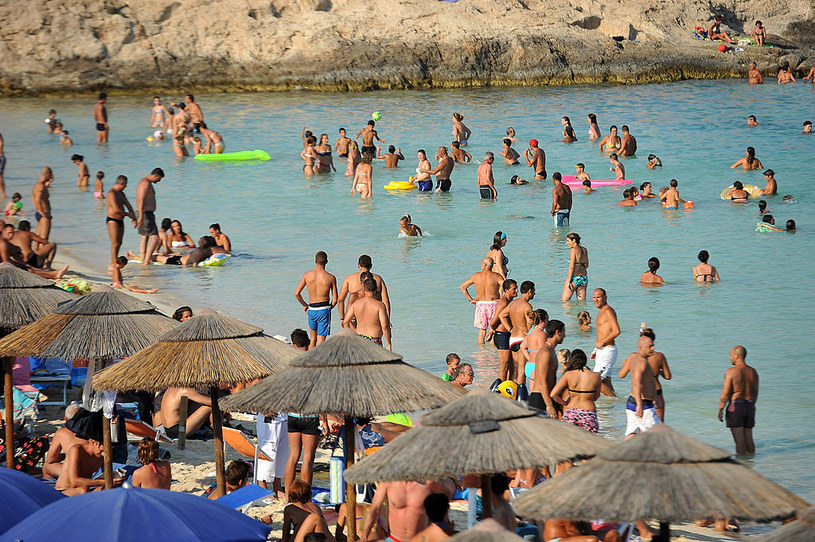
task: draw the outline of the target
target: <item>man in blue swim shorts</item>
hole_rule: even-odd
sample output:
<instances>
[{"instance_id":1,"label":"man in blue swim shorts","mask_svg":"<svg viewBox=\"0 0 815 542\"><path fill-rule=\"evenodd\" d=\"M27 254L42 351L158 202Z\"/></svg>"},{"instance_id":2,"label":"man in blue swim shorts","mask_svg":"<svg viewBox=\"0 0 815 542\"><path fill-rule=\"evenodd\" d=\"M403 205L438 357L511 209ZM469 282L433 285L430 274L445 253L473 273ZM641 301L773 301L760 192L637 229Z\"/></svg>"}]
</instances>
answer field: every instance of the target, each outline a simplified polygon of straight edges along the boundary
<instances>
[{"instance_id":1,"label":"man in blue swim shorts","mask_svg":"<svg viewBox=\"0 0 815 542\"><path fill-rule=\"evenodd\" d=\"M562 177L560 172L554 172L552 176L554 187L552 192L553 198L551 213L554 218L554 225L558 227L565 227L569 226L570 211L572 206L572 196L571 189L566 185L562 183Z\"/></svg>"},{"instance_id":2,"label":"man in blue swim shorts","mask_svg":"<svg viewBox=\"0 0 815 542\"><path fill-rule=\"evenodd\" d=\"M310 348L322 343L330 333L331 311L337 303L338 293L336 277L325 270L328 259L327 254L323 251L318 251L315 257L315 268L304 273L295 291L295 297L304 308L308 318L311 339ZM309 299L308 303L304 300L301 294L304 288L308 289Z\"/></svg>"}]
</instances>

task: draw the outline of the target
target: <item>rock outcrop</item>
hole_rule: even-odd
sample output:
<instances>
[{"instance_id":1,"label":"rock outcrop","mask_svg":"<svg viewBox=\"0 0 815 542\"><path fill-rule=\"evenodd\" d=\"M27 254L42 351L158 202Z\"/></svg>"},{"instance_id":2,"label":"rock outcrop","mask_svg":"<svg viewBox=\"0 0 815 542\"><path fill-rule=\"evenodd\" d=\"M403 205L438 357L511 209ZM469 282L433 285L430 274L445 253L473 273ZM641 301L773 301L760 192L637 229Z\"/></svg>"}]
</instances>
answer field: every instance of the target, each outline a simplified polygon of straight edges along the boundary
<instances>
[{"instance_id":1,"label":"rock outcrop","mask_svg":"<svg viewBox=\"0 0 815 542\"><path fill-rule=\"evenodd\" d=\"M654 82L690 78L731 76L744 73L750 59L775 74L775 67L785 59L794 65L815 63L815 4L810 0L723 0L719 3L695 0L369 0L28 0L20 3L0 2L0 94L77 94L99 90L124 91L172 89L239 90L270 90L304 88L326 90L447 87L513 84L543 85L594 82ZM729 32L748 35L756 19L763 20L776 47L729 54L718 53L714 44L691 38L693 26L708 24L714 12L723 15Z\"/></svg>"}]
</instances>

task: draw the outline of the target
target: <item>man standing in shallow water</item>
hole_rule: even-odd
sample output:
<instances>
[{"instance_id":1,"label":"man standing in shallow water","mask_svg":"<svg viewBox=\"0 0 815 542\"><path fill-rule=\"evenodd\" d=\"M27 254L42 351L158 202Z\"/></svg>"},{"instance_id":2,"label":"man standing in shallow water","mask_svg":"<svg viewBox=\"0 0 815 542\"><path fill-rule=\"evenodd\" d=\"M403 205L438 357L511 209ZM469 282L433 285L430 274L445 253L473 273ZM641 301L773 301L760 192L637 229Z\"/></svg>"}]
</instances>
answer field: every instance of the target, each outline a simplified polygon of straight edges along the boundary
<instances>
[{"instance_id":1,"label":"man standing in shallow water","mask_svg":"<svg viewBox=\"0 0 815 542\"><path fill-rule=\"evenodd\" d=\"M481 271L474 274L460 285L460 289L470 303L475 304L475 312L474 325L478 330L478 344L484 344L485 340L490 340L491 333L487 337L487 332L495 315L497 303L500 296L500 290L503 279L501 275L493 271L495 261L490 257L485 257L481 262ZM471 296L468 289L471 285L475 285L476 297Z\"/></svg>"},{"instance_id":2,"label":"man standing in shallow water","mask_svg":"<svg viewBox=\"0 0 815 542\"><path fill-rule=\"evenodd\" d=\"M137 186L136 200L138 212L135 226L141 236L140 245L140 256L143 266L149 265L159 244L158 230L155 218L156 203L155 192L153 184L161 181L165 175L161 168L155 168L151 174L140 180Z\"/></svg>"},{"instance_id":3,"label":"man standing in shallow water","mask_svg":"<svg viewBox=\"0 0 815 542\"><path fill-rule=\"evenodd\" d=\"M726 424L730 429L736 445L736 451L738 455L755 454L755 446L752 433L755 422L755 404L757 400L759 388L759 378L756 370L745 363L747 352L744 346L735 346L730 353L730 360L733 366L725 371L724 381L718 414L718 420L723 422L726 408Z\"/></svg>"},{"instance_id":4,"label":"man standing in shallow water","mask_svg":"<svg viewBox=\"0 0 815 542\"><path fill-rule=\"evenodd\" d=\"M572 196L571 189L566 185L562 183L562 177L560 172L554 172L552 176L554 187L552 192L553 200L551 212L554 219L554 225L558 227L569 227L570 212L572 205Z\"/></svg>"},{"instance_id":5,"label":"man standing in shallow water","mask_svg":"<svg viewBox=\"0 0 815 542\"><path fill-rule=\"evenodd\" d=\"M111 242L111 263L108 270L112 270L116 263L123 240L124 228L124 220L125 216L131 217L135 224L136 216L134 211L124 192L127 185L127 177L119 174L114 185L108 192L106 196L106 208L107 212L106 225Z\"/></svg>"},{"instance_id":6,"label":"man standing in shallow water","mask_svg":"<svg viewBox=\"0 0 815 542\"><path fill-rule=\"evenodd\" d=\"M617 358L618 352L614 339L620 335L620 329L615 310L607 304L607 295L605 289L599 288L593 291L593 301L598 310L596 321L596 345L590 357L596 362L593 371L601 374L601 391L605 396L616 397L610 376Z\"/></svg>"},{"instance_id":7,"label":"man standing in shallow water","mask_svg":"<svg viewBox=\"0 0 815 542\"><path fill-rule=\"evenodd\" d=\"M336 277L325 270L328 259L327 254L323 251L318 251L315 256L315 268L304 273L295 291L295 297L302 306L307 314L311 338L310 348L323 342L330 333L331 311L337 303L338 295ZM310 302L306 303L301 294L304 288L307 288Z\"/></svg>"},{"instance_id":8,"label":"man standing in shallow water","mask_svg":"<svg viewBox=\"0 0 815 542\"><path fill-rule=\"evenodd\" d=\"M448 149L444 145L438 148L436 156L438 163L435 169L426 169L420 170L424 173L428 173L436 176L436 185L435 192L449 192L451 185L451 173L454 168L455 162L448 154Z\"/></svg>"},{"instance_id":9,"label":"man standing in shallow water","mask_svg":"<svg viewBox=\"0 0 815 542\"><path fill-rule=\"evenodd\" d=\"M93 114L96 123L97 137L97 142L108 142L109 127L106 106L106 93L103 92L98 95L98 100L94 107Z\"/></svg>"}]
</instances>

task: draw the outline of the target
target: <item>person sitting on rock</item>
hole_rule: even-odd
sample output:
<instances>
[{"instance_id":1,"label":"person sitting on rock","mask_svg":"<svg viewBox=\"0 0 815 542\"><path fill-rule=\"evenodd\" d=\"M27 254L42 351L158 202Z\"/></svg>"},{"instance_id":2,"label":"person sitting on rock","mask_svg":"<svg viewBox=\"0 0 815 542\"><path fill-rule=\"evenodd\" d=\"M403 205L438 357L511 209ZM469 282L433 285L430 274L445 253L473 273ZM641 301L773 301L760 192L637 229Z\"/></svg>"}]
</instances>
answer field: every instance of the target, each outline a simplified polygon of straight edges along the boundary
<instances>
[{"instance_id":1,"label":"person sitting on rock","mask_svg":"<svg viewBox=\"0 0 815 542\"><path fill-rule=\"evenodd\" d=\"M714 40L720 40L732 44L736 43L721 29L722 17L716 14L714 22L710 26L708 30L708 35L709 39Z\"/></svg>"}]
</instances>

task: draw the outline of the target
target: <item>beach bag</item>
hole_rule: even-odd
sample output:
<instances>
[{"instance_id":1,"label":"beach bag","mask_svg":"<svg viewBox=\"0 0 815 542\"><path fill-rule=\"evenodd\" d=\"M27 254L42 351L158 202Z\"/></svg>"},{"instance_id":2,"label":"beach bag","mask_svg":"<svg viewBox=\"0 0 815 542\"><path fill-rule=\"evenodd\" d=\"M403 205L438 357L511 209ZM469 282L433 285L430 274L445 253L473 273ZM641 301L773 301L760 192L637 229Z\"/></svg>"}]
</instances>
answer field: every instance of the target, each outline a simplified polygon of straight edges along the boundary
<instances>
[{"instance_id":1,"label":"beach bag","mask_svg":"<svg viewBox=\"0 0 815 542\"><path fill-rule=\"evenodd\" d=\"M14 468L28 474L33 471L37 465L43 460L48 448L48 436L38 436L29 438L19 441L15 447L15 453Z\"/></svg>"},{"instance_id":2,"label":"beach bag","mask_svg":"<svg viewBox=\"0 0 815 542\"><path fill-rule=\"evenodd\" d=\"M337 445L333 448L329 461L329 481L330 479L329 493L330 503L337 504L345 502L345 488L343 472L345 468L345 459L339 446L339 439ZM371 503L375 492L373 484L365 484L363 485L355 485L355 491L358 502ZM365 450L361 442L361 436L357 430L355 441L355 451L357 459L365 457ZM341 455L334 455L339 447Z\"/></svg>"}]
</instances>

